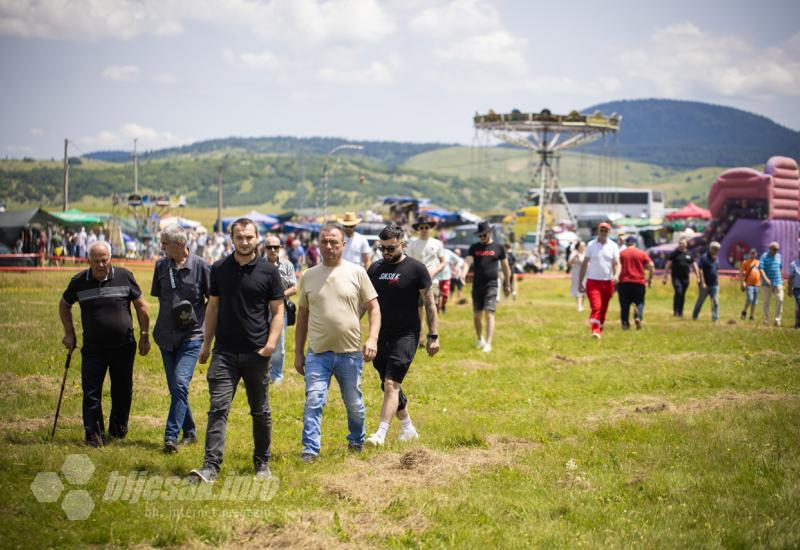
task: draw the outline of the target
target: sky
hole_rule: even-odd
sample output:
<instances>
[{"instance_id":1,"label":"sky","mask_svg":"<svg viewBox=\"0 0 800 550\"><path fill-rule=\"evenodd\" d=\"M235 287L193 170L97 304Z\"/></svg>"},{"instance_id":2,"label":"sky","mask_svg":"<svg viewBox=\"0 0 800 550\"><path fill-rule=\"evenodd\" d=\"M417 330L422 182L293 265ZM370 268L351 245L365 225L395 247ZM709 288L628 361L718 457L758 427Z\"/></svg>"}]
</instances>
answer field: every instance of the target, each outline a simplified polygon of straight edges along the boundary
<instances>
[{"instance_id":1,"label":"sky","mask_svg":"<svg viewBox=\"0 0 800 550\"><path fill-rule=\"evenodd\" d=\"M60 158L65 137L70 140L71 156L98 150L132 150L136 138L140 152L229 136L323 136L362 140L470 143L476 138L471 119L476 112L522 110L564 112L619 99L662 98L694 100L731 106L760 114L794 130L800 129L800 2L792 0L553 1L511 0L0 0L0 155L9 157Z\"/></svg>"}]
</instances>

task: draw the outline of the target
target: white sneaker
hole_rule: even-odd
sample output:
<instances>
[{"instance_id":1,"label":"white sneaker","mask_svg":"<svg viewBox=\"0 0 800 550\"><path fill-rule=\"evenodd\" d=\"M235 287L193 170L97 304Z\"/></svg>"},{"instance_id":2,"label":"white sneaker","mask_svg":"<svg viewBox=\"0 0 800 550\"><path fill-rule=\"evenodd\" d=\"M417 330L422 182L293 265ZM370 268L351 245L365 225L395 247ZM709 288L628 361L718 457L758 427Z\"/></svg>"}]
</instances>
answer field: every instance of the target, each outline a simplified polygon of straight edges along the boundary
<instances>
[{"instance_id":1,"label":"white sneaker","mask_svg":"<svg viewBox=\"0 0 800 550\"><path fill-rule=\"evenodd\" d=\"M381 436L376 432L371 435L366 439L365 443L367 446L378 447L384 445L385 436Z\"/></svg>"},{"instance_id":2,"label":"white sneaker","mask_svg":"<svg viewBox=\"0 0 800 550\"><path fill-rule=\"evenodd\" d=\"M489 353L492 351L492 347L491 344L487 344L489 343L485 344L482 350L484 353Z\"/></svg>"},{"instance_id":3,"label":"white sneaker","mask_svg":"<svg viewBox=\"0 0 800 550\"><path fill-rule=\"evenodd\" d=\"M413 440L419 439L419 434L412 425L409 429L402 429L397 439L397 441L401 442L405 442Z\"/></svg>"},{"instance_id":4,"label":"white sneaker","mask_svg":"<svg viewBox=\"0 0 800 550\"><path fill-rule=\"evenodd\" d=\"M486 342L483 336L476 342L476 346L478 349L482 349L486 346Z\"/></svg>"}]
</instances>

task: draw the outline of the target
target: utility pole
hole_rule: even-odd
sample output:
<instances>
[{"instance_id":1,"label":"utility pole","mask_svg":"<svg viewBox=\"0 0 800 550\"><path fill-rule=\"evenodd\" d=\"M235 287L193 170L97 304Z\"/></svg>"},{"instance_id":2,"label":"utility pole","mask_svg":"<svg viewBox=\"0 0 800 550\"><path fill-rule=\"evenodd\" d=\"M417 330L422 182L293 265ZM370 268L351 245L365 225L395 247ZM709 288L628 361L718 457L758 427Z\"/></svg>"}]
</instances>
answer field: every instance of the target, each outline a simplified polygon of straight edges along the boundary
<instances>
[{"instance_id":1,"label":"utility pole","mask_svg":"<svg viewBox=\"0 0 800 550\"><path fill-rule=\"evenodd\" d=\"M218 211L217 220L217 228L218 232L223 233L222 224L222 186L223 168L224 168L221 164L218 168L218 176L217 180L218 188L217 207Z\"/></svg>"},{"instance_id":2,"label":"utility pole","mask_svg":"<svg viewBox=\"0 0 800 550\"><path fill-rule=\"evenodd\" d=\"M69 173L68 150L68 139L65 138L64 143L64 168L63 191L63 211L68 210L69 202L68 195Z\"/></svg>"},{"instance_id":3,"label":"utility pole","mask_svg":"<svg viewBox=\"0 0 800 550\"><path fill-rule=\"evenodd\" d=\"M138 137L133 140L134 144L133 156L134 172L134 194L138 194L138 165L137 146L137 142L139 138Z\"/></svg>"}]
</instances>

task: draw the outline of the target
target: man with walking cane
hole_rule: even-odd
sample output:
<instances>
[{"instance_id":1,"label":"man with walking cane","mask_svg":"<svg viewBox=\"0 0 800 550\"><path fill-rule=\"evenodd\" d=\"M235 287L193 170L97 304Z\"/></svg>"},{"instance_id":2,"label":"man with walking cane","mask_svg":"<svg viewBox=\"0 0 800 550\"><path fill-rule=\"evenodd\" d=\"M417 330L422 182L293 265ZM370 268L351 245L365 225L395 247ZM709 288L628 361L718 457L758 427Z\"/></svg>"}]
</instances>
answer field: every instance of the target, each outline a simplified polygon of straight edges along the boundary
<instances>
[{"instance_id":1,"label":"man with walking cane","mask_svg":"<svg viewBox=\"0 0 800 550\"><path fill-rule=\"evenodd\" d=\"M111 382L111 408L108 433L109 438L123 439L127 434L132 395L132 378L136 347L130 304L135 308L140 328L139 353L144 357L150 350L148 312L140 288L131 271L111 266L111 249L106 241L96 241L89 249L90 267L72 278L59 303L59 315L64 328L63 343L70 353L77 345L71 307L76 302L80 303L83 332L82 362L83 418L86 445L99 447L107 442L101 401L103 381L108 370Z\"/></svg>"}]
</instances>

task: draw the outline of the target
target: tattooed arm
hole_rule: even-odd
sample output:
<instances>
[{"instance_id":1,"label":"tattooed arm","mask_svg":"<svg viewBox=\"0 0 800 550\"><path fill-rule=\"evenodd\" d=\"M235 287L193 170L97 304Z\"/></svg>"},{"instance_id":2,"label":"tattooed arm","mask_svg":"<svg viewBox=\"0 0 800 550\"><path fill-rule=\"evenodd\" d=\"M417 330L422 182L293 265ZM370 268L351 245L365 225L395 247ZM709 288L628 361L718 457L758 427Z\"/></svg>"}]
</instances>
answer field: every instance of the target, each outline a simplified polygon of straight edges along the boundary
<instances>
[{"instance_id":1,"label":"tattooed arm","mask_svg":"<svg viewBox=\"0 0 800 550\"><path fill-rule=\"evenodd\" d=\"M426 317L426 321L428 328L428 336L426 339L426 352L432 357L439 351L440 343L438 338L431 338L430 335L438 335L438 318L436 304L434 298L433 285L419 291L424 306Z\"/></svg>"}]
</instances>

